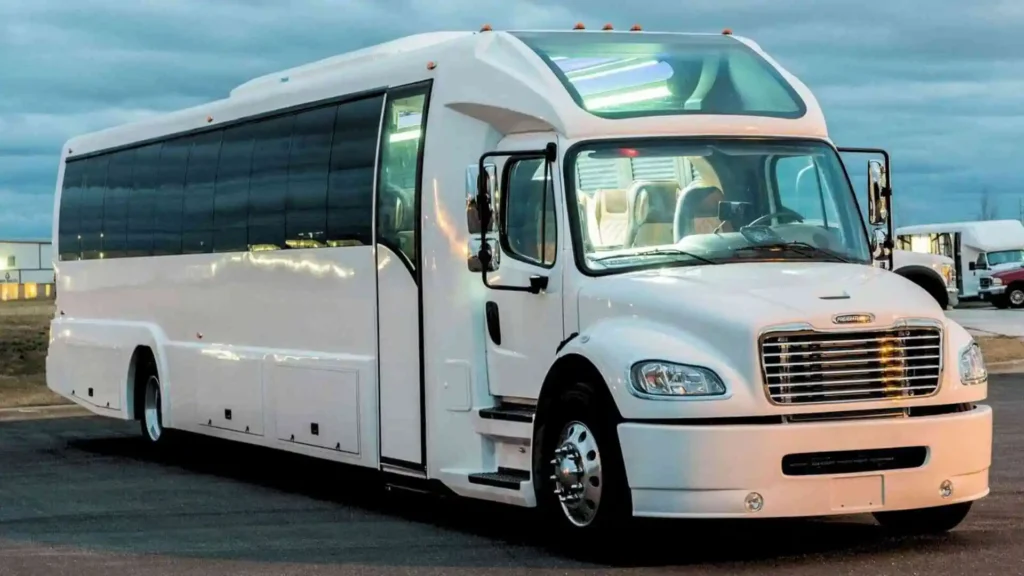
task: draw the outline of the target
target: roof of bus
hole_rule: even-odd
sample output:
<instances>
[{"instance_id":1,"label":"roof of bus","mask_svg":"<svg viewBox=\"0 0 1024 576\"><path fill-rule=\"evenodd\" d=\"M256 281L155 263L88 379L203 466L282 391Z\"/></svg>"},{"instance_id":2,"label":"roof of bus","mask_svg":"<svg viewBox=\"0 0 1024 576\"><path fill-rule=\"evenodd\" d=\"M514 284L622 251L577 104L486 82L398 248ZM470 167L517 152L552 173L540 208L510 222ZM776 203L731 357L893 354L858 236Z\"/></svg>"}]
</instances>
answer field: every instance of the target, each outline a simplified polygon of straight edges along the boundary
<instances>
[{"instance_id":1,"label":"roof of bus","mask_svg":"<svg viewBox=\"0 0 1024 576\"><path fill-rule=\"evenodd\" d=\"M787 118L762 115L701 113L639 117L626 120L602 117L585 109L539 53L520 38L525 34L532 38L565 40L571 35L585 45L589 39L599 42L607 38L627 39L625 35L642 35L638 43L646 45L704 39L720 35L649 32L560 31L492 32L460 32L417 34L255 78L234 88L226 98L186 109L151 116L139 121L72 138L65 146L65 156L76 156L200 129L230 121L341 96L434 79L431 107L444 106L488 123L504 134L552 129L570 139L642 135L726 135L828 138L824 118L814 96L801 81L783 69L754 42L738 36L721 37L720 43L739 42L764 59L770 69L805 108L800 115Z\"/></svg>"},{"instance_id":2,"label":"roof of bus","mask_svg":"<svg viewBox=\"0 0 1024 576\"><path fill-rule=\"evenodd\" d=\"M895 231L899 235L930 234L952 232L960 232L964 235L963 242L972 247L987 251L1010 250L1024 248L1024 224L1017 220L988 220L976 221L928 224L899 227Z\"/></svg>"}]
</instances>

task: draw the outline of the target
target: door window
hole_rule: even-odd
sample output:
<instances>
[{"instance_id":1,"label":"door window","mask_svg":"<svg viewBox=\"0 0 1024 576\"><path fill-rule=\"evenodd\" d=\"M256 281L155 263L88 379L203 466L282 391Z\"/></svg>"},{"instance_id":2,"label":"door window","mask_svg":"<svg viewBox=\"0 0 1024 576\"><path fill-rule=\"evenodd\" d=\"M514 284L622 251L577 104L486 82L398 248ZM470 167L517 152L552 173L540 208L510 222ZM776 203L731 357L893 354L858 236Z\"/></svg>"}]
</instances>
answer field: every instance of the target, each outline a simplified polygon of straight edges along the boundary
<instances>
[{"instance_id":1,"label":"door window","mask_svg":"<svg viewBox=\"0 0 1024 576\"><path fill-rule=\"evenodd\" d=\"M377 227L378 241L405 256L407 264L415 270L417 261L416 247L417 223L419 217L418 196L417 190L420 172L421 152L424 134L426 108L428 97L428 86L393 91L390 95L384 120L384 131L382 140L377 210Z\"/></svg>"},{"instance_id":2,"label":"door window","mask_svg":"<svg viewBox=\"0 0 1024 576\"><path fill-rule=\"evenodd\" d=\"M556 249L556 216L553 183L549 168L546 175L544 158L532 158L513 161L507 167L504 180L505 189L501 199L502 205L500 212L503 217L501 231L503 249L510 257L549 268L554 264Z\"/></svg>"}]
</instances>

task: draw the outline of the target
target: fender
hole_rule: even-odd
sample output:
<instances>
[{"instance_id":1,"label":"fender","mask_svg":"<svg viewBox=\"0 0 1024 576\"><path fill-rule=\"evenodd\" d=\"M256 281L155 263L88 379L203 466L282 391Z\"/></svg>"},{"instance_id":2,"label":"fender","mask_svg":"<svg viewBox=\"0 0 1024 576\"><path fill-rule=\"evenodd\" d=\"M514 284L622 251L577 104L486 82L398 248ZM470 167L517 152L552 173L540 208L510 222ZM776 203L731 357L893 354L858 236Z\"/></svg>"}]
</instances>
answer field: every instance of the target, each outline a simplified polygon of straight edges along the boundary
<instances>
[{"instance_id":1,"label":"fender","mask_svg":"<svg viewBox=\"0 0 1024 576\"><path fill-rule=\"evenodd\" d=\"M759 384L753 383L737 369L736 362L721 351L714 349L695 335L672 325L631 317L621 317L599 321L563 344L555 359L555 370L562 359L572 355L584 358L597 369L623 418L633 420L723 417L758 411L768 406L764 393ZM629 380L629 372L632 365L641 360L660 360L700 366L713 370L726 384L726 392L723 396L664 400L644 398L635 394ZM759 367L754 347L745 342L750 348L748 368L754 373Z\"/></svg>"},{"instance_id":2,"label":"fender","mask_svg":"<svg viewBox=\"0 0 1024 576\"><path fill-rule=\"evenodd\" d=\"M920 274L933 279L941 285L945 290L946 283L940 274L930 267L916 264L911 264L899 268L893 271L896 274L903 276L910 274Z\"/></svg>"},{"instance_id":3,"label":"fender","mask_svg":"<svg viewBox=\"0 0 1024 576\"><path fill-rule=\"evenodd\" d=\"M120 385L119 392L121 403L120 409L115 411L102 410L96 412L126 420L134 419L134 369L132 365L136 349L141 346L148 347L152 352L159 371L163 395L166 400L165 422L170 426L173 421L170 415L172 403L170 393L170 376L166 353L167 335L155 324L144 322L128 322L81 319L60 319L53 322L54 345L65 347L69 345L105 350L115 356ZM57 392L66 395L70 392L69 383L63 383Z\"/></svg>"}]
</instances>

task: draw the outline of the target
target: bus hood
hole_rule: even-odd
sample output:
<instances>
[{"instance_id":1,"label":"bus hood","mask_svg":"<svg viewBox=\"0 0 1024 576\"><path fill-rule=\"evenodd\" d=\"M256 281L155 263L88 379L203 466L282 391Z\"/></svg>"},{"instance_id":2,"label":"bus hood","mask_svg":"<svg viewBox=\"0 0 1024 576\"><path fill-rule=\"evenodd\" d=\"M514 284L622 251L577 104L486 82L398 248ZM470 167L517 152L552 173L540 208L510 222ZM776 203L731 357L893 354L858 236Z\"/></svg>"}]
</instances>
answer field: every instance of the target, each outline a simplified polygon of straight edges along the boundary
<instances>
[{"instance_id":1,"label":"bus hood","mask_svg":"<svg viewBox=\"0 0 1024 576\"><path fill-rule=\"evenodd\" d=\"M694 338L727 350L745 342L753 343L762 329L779 324L806 323L821 329L837 328L834 315L872 313L874 321L861 327L886 327L906 317L932 319L945 323L945 313L927 292L903 277L872 266L840 263L759 262L669 268L598 278L581 291L579 298L579 322L581 335L596 323L615 318L636 318L688 333Z\"/></svg>"}]
</instances>

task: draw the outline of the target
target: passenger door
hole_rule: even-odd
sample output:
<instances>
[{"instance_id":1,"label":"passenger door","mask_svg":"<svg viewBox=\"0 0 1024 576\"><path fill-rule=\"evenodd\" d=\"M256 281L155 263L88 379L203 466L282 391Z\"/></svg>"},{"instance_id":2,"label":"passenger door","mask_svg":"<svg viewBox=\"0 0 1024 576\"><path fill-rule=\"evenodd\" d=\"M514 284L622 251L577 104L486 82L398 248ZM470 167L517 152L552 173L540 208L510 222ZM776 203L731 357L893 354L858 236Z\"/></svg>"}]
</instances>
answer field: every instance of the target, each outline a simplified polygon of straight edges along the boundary
<instances>
[{"instance_id":1,"label":"passenger door","mask_svg":"<svg viewBox=\"0 0 1024 576\"><path fill-rule=\"evenodd\" d=\"M557 140L553 134L507 138L499 148L482 159L485 165L493 163L496 187L493 192L497 209L492 220L498 247L498 270L483 274L488 285L485 304L485 318L487 334L486 354L490 393L500 397L536 398L563 338L563 267L568 265L568 255L559 247L564 246L564 198L561 174L553 152L547 157L546 147Z\"/></svg>"},{"instance_id":2,"label":"passenger door","mask_svg":"<svg viewBox=\"0 0 1024 576\"><path fill-rule=\"evenodd\" d=\"M385 105L375 200L375 241L377 264L378 357L380 460L382 468L423 471L426 464L424 387L422 363L422 263L420 255L420 227L422 156L430 83L422 83L389 90Z\"/></svg>"}]
</instances>

